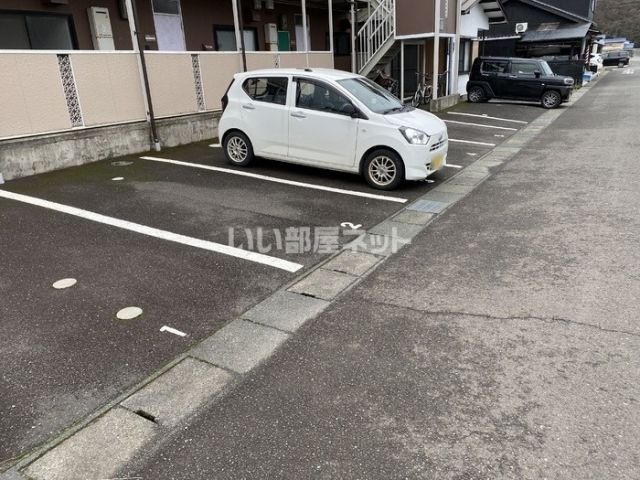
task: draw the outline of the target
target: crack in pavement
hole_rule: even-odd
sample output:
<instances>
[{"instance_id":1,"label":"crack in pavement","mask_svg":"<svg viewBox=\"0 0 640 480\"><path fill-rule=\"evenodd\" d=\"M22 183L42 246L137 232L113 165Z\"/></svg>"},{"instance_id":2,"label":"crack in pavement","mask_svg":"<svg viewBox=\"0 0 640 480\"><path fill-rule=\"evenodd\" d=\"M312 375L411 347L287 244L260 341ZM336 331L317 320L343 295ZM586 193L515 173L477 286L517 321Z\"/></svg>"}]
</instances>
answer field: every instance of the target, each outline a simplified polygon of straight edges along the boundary
<instances>
[{"instance_id":1,"label":"crack in pavement","mask_svg":"<svg viewBox=\"0 0 640 480\"><path fill-rule=\"evenodd\" d=\"M504 317L481 313L447 310L429 310L405 306L388 302L384 302L368 300L368 303L378 305L405 309L423 314L442 315L455 315L501 321L510 320L533 320L548 323L552 323L556 322L590 328L604 332L622 334L640 338L640 333L637 333L624 330L611 329L592 324L577 321L560 317L517 316L508 316Z\"/></svg>"}]
</instances>

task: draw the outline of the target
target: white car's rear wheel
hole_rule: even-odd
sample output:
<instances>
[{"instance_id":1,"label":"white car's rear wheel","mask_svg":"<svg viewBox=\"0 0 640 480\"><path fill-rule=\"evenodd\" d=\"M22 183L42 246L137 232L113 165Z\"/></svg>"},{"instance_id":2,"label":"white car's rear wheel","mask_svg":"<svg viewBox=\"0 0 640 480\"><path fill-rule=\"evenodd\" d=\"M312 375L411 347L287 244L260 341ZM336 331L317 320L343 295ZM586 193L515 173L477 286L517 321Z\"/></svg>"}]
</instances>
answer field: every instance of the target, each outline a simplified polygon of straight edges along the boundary
<instances>
[{"instance_id":1,"label":"white car's rear wheel","mask_svg":"<svg viewBox=\"0 0 640 480\"><path fill-rule=\"evenodd\" d=\"M253 148L247 136L238 131L234 131L226 135L224 142L224 148L226 159L230 164L240 166L247 166L253 162L254 158Z\"/></svg>"},{"instance_id":2,"label":"white car's rear wheel","mask_svg":"<svg viewBox=\"0 0 640 480\"><path fill-rule=\"evenodd\" d=\"M391 190L396 188L404 181L405 175L403 162L395 152L389 150L381 149L372 152L368 155L364 163L363 174L368 184L375 188L385 190Z\"/></svg>"}]
</instances>

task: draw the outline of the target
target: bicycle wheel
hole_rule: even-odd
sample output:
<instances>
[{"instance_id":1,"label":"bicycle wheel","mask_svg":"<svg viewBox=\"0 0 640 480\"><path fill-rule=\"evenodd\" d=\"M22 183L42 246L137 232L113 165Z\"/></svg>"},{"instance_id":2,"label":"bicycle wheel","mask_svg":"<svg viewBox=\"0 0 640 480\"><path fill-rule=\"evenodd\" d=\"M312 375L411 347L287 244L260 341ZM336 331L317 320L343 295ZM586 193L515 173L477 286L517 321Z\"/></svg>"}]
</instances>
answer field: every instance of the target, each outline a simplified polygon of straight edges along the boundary
<instances>
[{"instance_id":1,"label":"bicycle wheel","mask_svg":"<svg viewBox=\"0 0 640 480\"><path fill-rule=\"evenodd\" d=\"M421 91L417 90L414 95L411 102L412 106L416 108L420 106L423 102L425 98L421 95Z\"/></svg>"}]
</instances>

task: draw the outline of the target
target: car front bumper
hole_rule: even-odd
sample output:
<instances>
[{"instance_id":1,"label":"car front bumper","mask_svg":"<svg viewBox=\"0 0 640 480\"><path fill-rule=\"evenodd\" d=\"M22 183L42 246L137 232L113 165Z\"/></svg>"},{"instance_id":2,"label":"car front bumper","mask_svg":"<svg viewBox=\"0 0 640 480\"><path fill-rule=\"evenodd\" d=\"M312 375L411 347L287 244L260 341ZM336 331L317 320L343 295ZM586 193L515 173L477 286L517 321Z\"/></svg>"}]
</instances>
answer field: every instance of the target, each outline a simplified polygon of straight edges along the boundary
<instances>
[{"instance_id":1,"label":"car front bumper","mask_svg":"<svg viewBox=\"0 0 640 480\"><path fill-rule=\"evenodd\" d=\"M446 164L448 148L448 139L445 132L442 139L432 138L428 145L409 145L403 157L405 168L405 176L406 180L422 180L443 168Z\"/></svg>"}]
</instances>

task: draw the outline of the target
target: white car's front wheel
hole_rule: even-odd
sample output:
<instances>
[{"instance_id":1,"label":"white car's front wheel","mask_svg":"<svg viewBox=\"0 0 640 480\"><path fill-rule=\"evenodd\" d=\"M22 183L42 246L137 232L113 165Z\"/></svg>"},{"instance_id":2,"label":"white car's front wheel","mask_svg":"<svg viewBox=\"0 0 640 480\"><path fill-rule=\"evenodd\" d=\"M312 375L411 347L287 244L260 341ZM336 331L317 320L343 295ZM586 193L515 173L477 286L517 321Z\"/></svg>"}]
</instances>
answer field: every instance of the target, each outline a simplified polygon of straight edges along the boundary
<instances>
[{"instance_id":1,"label":"white car's front wheel","mask_svg":"<svg viewBox=\"0 0 640 480\"><path fill-rule=\"evenodd\" d=\"M239 131L233 131L225 136L224 145L225 156L228 162L233 165L242 166L248 166L253 162L254 158L253 148L250 141L246 135Z\"/></svg>"},{"instance_id":2,"label":"white car's front wheel","mask_svg":"<svg viewBox=\"0 0 640 480\"><path fill-rule=\"evenodd\" d=\"M364 164L363 173L366 180L369 185L375 188L385 190L391 190L397 188L404 180L405 176L404 165L400 157L394 152L390 150L380 149L370 153L365 160Z\"/></svg>"}]
</instances>

